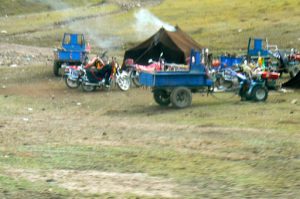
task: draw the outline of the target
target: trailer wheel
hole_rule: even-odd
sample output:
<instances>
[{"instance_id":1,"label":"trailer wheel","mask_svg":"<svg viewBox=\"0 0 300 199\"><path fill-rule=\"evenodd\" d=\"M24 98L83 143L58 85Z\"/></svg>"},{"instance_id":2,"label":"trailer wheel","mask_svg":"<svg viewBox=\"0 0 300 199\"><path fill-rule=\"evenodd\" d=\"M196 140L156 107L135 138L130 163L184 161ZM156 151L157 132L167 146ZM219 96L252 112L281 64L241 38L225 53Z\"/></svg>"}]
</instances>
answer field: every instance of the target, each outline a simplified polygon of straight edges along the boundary
<instances>
[{"instance_id":1,"label":"trailer wheel","mask_svg":"<svg viewBox=\"0 0 300 199\"><path fill-rule=\"evenodd\" d=\"M178 108L184 108L190 106L192 101L192 94L190 90L188 88L184 87L177 87L179 88L175 88L171 93L171 101L173 105L174 106Z\"/></svg>"},{"instance_id":2,"label":"trailer wheel","mask_svg":"<svg viewBox=\"0 0 300 199\"><path fill-rule=\"evenodd\" d=\"M260 102L258 101L265 101L267 99L268 95L268 91L266 87L258 86L257 86L253 88L252 93L252 100Z\"/></svg>"},{"instance_id":3,"label":"trailer wheel","mask_svg":"<svg viewBox=\"0 0 300 199\"><path fill-rule=\"evenodd\" d=\"M170 95L166 90L162 89L155 89L153 92L153 94L155 102L161 106L167 106L171 103L170 96Z\"/></svg>"},{"instance_id":4,"label":"trailer wheel","mask_svg":"<svg viewBox=\"0 0 300 199\"><path fill-rule=\"evenodd\" d=\"M53 68L53 72L55 76L59 76L59 69L61 68L61 64L59 62L55 61L54 60Z\"/></svg>"}]
</instances>

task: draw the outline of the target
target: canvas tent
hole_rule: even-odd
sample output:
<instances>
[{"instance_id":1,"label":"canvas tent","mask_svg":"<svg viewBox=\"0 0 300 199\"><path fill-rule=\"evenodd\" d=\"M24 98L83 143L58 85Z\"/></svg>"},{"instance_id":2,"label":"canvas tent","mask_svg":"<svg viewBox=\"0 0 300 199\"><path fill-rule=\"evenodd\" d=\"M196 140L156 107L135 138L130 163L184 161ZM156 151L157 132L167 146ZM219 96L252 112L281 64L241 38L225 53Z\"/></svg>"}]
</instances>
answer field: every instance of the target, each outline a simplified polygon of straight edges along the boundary
<instances>
[{"instance_id":1,"label":"canvas tent","mask_svg":"<svg viewBox=\"0 0 300 199\"><path fill-rule=\"evenodd\" d=\"M282 85L282 87L295 88L296 88L300 89L300 72L298 72L298 74L287 82Z\"/></svg>"},{"instance_id":2,"label":"canvas tent","mask_svg":"<svg viewBox=\"0 0 300 199\"><path fill-rule=\"evenodd\" d=\"M126 51L124 57L124 61L129 58L133 59L136 63L145 65L148 64L148 60L150 59L158 61L161 53L163 53L163 57L165 60L165 62L182 64L186 63L186 59L190 56L191 49L200 50L203 48L200 45L184 32L176 25L175 31L167 31L166 29L162 28L152 36L137 46L130 49Z\"/></svg>"}]
</instances>

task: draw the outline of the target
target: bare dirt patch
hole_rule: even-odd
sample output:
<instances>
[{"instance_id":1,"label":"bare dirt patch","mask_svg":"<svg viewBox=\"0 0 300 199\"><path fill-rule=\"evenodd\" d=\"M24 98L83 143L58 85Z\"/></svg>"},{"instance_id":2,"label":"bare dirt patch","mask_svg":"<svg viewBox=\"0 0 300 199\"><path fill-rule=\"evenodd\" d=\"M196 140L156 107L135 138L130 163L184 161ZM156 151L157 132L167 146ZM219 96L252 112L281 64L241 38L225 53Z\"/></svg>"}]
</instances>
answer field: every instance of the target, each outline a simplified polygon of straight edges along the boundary
<instances>
[{"instance_id":1,"label":"bare dirt patch","mask_svg":"<svg viewBox=\"0 0 300 199\"><path fill-rule=\"evenodd\" d=\"M22 45L16 44L12 44L0 43L0 66L12 66L12 67L29 65L44 64L52 60L53 54L52 49L50 48L39 47Z\"/></svg>"},{"instance_id":2,"label":"bare dirt patch","mask_svg":"<svg viewBox=\"0 0 300 199\"><path fill-rule=\"evenodd\" d=\"M32 170L16 169L12 169L7 171L7 175L8 174L17 178L24 178L32 182L37 182L41 181L55 184L56 185L69 190L76 191L84 193L96 194L113 193L121 193L119 194L132 193L137 195L146 196L159 196L164 197L175 198L178 196L171 190L174 190L176 186L171 180L164 179L156 177L151 177L146 174L140 173L135 173L131 174L127 173L121 173L103 172L92 170L83 171L71 170L53 170L49 171L43 170Z\"/></svg>"}]
</instances>

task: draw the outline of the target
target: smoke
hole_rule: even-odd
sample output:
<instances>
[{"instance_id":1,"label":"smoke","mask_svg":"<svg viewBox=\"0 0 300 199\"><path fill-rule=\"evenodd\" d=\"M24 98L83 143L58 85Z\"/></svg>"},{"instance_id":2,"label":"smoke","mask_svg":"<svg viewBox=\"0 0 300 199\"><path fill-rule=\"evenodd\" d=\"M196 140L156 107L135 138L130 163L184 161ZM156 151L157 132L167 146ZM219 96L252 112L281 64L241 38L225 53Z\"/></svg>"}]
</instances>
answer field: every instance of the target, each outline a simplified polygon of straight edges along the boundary
<instances>
[{"instance_id":1,"label":"smoke","mask_svg":"<svg viewBox=\"0 0 300 199\"><path fill-rule=\"evenodd\" d=\"M78 26L85 33L86 39L87 37L91 44L101 49L106 49L106 50L114 48L120 47L120 43L122 43L121 39L119 37L111 35L101 34L101 32L97 31L95 31L95 29L91 24L87 23L74 23L69 27L73 30L78 30ZM101 21L98 20L99 23L101 23Z\"/></svg>"},{"instance_id":2,"label":"smoke","mask_svg":"<svg viewBox=\"0 0 300 199\"><path fill-rule=\"evenodd\" d=\"M142 38L146 37L152 34L162 27L169 31L176 31L175 27L165 22L164 22L154 15L149 11L145 9L140 9L139 11L134 14L135 20L134 28L138 35Z\"/></svg>"},{"instance_id":3,"label":"smoke","mask_svg":"<svg viewBox=\"0 0 300 199\"><path fill-rule=\"evenodd\" d=\"M92 45L92 49L94 46L101 49L110 49L118 47L122 40L118 37L110 35L101 34L101 28L96 29L97 25L98 24L102 24L101 21L102 20L100 16L98 17L97 18L97 23L95 28L95 23L87 23L87 21L83 19L84 20L76 20L65 23L63 23L63 26L71 31L75 33L83 33L85 34L85 38L89 38L88 39ZM25 1L31 2L42 3L50 7L54 10L70 9L73 8L72 3L69 4L64 1L52 0L27 0ZM82 5L86 5L90 4L85 0L81 0ZM109 27L105 27L105 31L111 32L114 30L108 30L111 28ZM60 12L63 16L64 12L64 11ZM64 19L67 20L69 19Z\"/></svg>"},{"instance_id":4,"label":"smoke","mask_svg":"<svg viewBox=\"0 0 300 199\"><path fill-rule=\"evenodd\" d=\"M101 23L102 19L99 15L94 23L88 22L88 24L86 20L76 20L65 23L62 23L64 27L75 33L85 33L88 38L92 44L101 49L114 49L123 45L124 41L119 37L107 33L116 31L111 28L111 26L99 27L99 24L110 24L108 23ZM176 31L175 27L161 20L149 11L146 9L140 9L133 14L135 19L132 23L132 26L135 33L134 37L140 39L144 39L148 37L158 30L162 27L169 31ZM50 0L25 0L31 2L42 3L50 7L54 10L68 9L72 7L72 3L70 4L66 3L66 1ZM87 5L86 0L82 0L82 5ZM60 13L64 15L64 10ZM106 31L100 31L105 30Z\"/></svg>"}]
</instances>

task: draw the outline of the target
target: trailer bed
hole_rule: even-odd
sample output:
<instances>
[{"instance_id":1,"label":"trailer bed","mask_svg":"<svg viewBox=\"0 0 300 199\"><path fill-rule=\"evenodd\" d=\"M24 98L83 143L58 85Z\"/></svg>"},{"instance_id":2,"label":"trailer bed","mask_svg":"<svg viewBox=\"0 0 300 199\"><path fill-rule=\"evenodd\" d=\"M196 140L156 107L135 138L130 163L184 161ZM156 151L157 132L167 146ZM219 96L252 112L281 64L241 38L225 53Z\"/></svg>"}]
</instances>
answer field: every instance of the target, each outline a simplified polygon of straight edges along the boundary
<instances>
[{"instance_id":1,"label":"trailer bed","mask_svg":"<svg viewBox=\"0 0 300 199\"><path fill-rule=\"evenodd\" d=\"M191 71L185 72L187 71L183 71L181 72L154 72L156 73L142 72L140 74L140 83L145 86L152 87L176 87L180 86L191 87L197 87L210 86L213 84L212 80L208 79L208 78L205 72Z\"/></svg>"}]
</instances>

